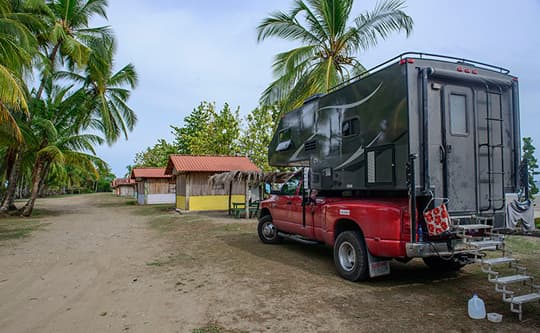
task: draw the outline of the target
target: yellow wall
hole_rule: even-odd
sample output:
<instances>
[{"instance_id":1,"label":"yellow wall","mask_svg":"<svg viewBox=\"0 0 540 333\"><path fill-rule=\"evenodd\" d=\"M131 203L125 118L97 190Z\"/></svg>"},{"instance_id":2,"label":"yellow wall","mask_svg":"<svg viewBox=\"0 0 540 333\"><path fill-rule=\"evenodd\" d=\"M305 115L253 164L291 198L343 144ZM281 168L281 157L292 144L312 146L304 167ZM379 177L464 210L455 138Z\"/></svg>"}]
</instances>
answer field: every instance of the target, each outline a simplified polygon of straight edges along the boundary
<instances>
[{"instance_id":1,"label":"yellow wall","mask_svg":"<svg viewBox=\"0 0 540 333\"><path fill-rule=\"evenodd\" d=\"M228 195L216 195L212 196L191 196L189 199L189 211L215 210L228 210ZM231 202L245 202L245 195L231 195Z\"/></svg>"},{"instance_id":2,"label":"yellow wall","mask_svg":"<svg viewBox=\"0 0 540 333\"><path fill-rule=\"evenodd\" d=\"M186 204L185 196L176 196L176 208L185 210L186 208L185 202Z\"/></svg>"}]
</instances>

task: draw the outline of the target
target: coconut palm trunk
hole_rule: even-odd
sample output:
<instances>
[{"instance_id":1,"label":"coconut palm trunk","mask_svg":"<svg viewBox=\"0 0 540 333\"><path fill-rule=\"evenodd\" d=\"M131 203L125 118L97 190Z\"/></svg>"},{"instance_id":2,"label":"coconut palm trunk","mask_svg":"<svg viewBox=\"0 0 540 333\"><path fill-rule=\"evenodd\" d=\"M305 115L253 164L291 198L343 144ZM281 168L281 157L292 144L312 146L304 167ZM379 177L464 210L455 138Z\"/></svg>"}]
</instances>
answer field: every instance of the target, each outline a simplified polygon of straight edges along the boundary
<instances>
[{"instance_id":1,"label":"coconut palm trunk","mask_svg":"<svg viewBox=\"0 0 540 333\"><path fill-rule=\"evenodd\" d=\"M35 165L33 170L32 179L32 187L30 197L26 204L21 210L21 215L27 217L31 215L34 207L35 201L37 199L39 192L39 187L41 180L42 172L44 165L44 163L41 158L37 157Z\"/></svg>"},{"instance_id":2,"label":"coconut palm trunk","mask_svg":"<svg viewBox=\"0 0 540 333\"><path fill-rule=\"evenodd\" d=\"M17 181L19 177L21 168L22 160L21 156L23 151L22 145L16 149L15 156L13 160L13 164L11 165L10 170L8 177L8 187L4 199L0 208L1 211L11 211L17 209L14 203L15 199L15 195L17 187Z\"/></svg>"}]
</instances>

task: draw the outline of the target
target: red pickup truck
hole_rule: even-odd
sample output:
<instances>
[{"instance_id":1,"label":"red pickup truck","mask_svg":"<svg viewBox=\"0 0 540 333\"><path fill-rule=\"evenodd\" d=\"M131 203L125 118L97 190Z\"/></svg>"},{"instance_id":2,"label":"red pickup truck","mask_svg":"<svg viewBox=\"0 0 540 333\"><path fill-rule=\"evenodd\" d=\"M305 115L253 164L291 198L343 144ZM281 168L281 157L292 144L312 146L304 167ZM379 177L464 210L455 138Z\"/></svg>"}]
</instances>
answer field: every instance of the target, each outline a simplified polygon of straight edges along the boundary
<instances>
[{"instance_id":1,"label":"red pickup truck","mask_svg":"<svg viewBox=\"0 0 540 333\"><path fill-rule=\"evenodd\" d=\"M312 192L310 196L303 195L302 178L297 175L284 184L279 192L274 192L267 200L262 200L258 228L258 234L262 242L269 244L279 243L285 238L306 243L323 243L333 248L334 263L339 274L347 280L356 281L390 273L389 261L393 259L407 261L411 259L411 253L406 247L411 238L408 198L351 198L321 197ZM458 270L467 262L461 256L454 256L450 261L426 252L412 255L422 257L428 266L440 269Z\"/></svg>"}]
</instances>

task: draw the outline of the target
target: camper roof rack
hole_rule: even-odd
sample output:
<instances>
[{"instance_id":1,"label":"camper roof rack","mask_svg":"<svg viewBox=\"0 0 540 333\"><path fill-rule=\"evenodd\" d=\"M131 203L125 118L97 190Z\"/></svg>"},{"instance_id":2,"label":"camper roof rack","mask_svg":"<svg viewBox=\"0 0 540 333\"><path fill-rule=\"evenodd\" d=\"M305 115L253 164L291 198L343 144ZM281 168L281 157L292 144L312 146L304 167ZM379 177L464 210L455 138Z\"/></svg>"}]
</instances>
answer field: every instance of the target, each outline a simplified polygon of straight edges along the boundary
<instances>
[{"instance_id":1,"label":"camper roof rack","mask_svg":"<svg viewBox=\"0 0 540 333\"><path fill-rule=\"evenodd\" d=\"M509 74L511 71L505 68L484 63L460 57L455 57L428 53L416 52L405 52L378 65L369 69L364 72L345 81L331 88L330 91L333 91L355 80L361 79L371 74L375 71L383 68L391 64L395 63L396 60L402 60L408 58L416 58L428 60L436 60L450 62L454 62L462 64L472 65L480 68L497 72L504 74Z\"/></svg>"}]
</instances>

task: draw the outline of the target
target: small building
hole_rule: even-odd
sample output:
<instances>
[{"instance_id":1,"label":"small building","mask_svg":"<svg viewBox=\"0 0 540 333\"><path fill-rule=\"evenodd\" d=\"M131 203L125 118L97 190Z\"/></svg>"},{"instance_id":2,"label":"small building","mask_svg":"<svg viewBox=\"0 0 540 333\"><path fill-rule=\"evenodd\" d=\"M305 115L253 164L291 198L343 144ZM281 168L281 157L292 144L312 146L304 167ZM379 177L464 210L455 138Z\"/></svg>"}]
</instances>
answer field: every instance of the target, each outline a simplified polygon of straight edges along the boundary
<instances>
[{"instance_id":1,"label":"small building","mask_svg":"<svg viewBox=\"0 0 540 333\"><path fill-rule=\"evenodd\" d=\"M258 167L246 157L224 156L204 156L182 155L170 155L165 174L174 176L176 181L176 208L184 210L194 211L209 210L229 210L230 199L234 202L246 202L246 193L249 193L245 181L231 183L230 188L226 188L224 184L209 185L209 179L213 174L232 171L248 171L259 172Z\"/></svg>"},{"instance_id":2,"label":"small building","mask_svg":"<svg viewBox=\"0 0 540 333\"><path fill-rule=\"evenodd\" d=\"M113 192L116 196L129 197L135 197L135 180L130 178L117 178L115 179L114 179L111 185Z\"/></svg>"},{"instance_id":3,"label":"small building","mask_svg":"<svg viewBox=\"0 0 540 333\"><path fill-rule=\"evenodd\" d=\"M136 191L137 203L142 205L145 204L160 204L175 203L175 198L176 186L172 175L165 175L165 168L133 168L131 174L131 179L134 179L136 183Z\"/></svg>"}]
</instances>

